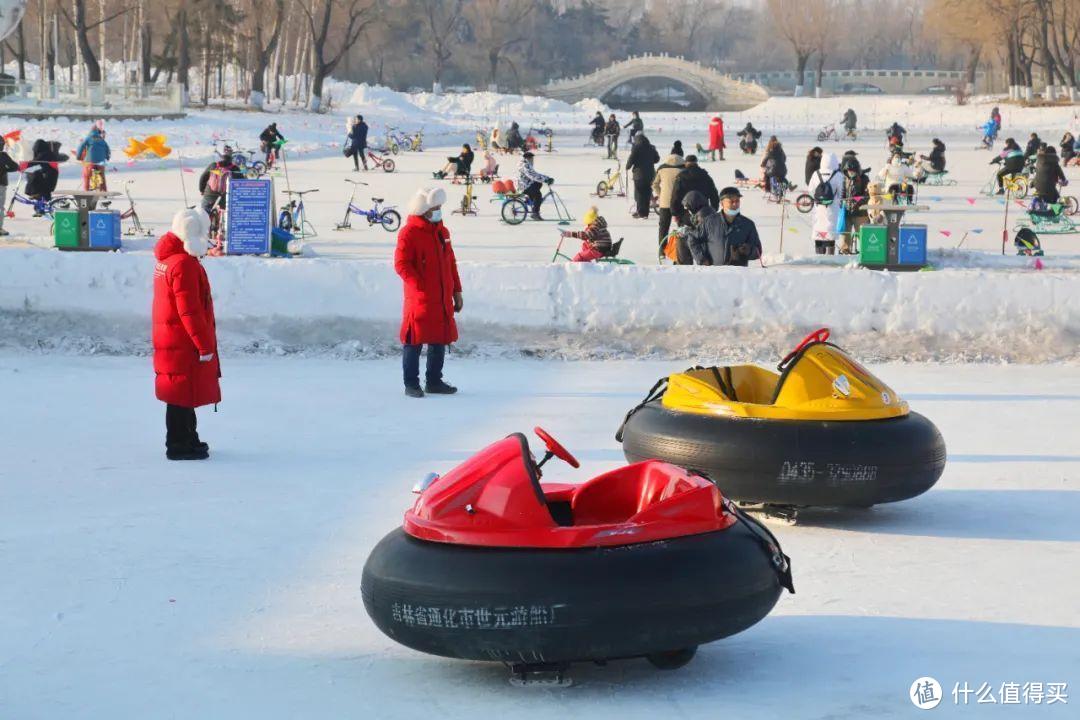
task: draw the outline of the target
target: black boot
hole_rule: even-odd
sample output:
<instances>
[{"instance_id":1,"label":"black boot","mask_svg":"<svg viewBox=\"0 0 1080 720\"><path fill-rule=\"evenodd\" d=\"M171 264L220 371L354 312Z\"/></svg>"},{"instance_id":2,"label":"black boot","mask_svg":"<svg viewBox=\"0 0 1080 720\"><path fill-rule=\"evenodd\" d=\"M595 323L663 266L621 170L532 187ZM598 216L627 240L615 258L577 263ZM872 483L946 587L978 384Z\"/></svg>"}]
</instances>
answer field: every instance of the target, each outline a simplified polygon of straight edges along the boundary
<instances>
[{"instance_id":1,"label":"black boot","mask_svg":"<svg viewBox=\"0 0 1080 720\"><path fill-rule=\"evenodd\" d=\"M167 459L172 460L203 460L209 457L208 449L197 446L185 449L168 449L166 453Z\"/></svg>"},{"instance_id":2,"label":"black boot","mask_svg":"<svg viewBox=\"0 0 1080 720\"><path fill-rule=\"evenodd\" d=\"M457 388L440 380L432 382L427 382L425 389L428 394L454 394L457 392Z\"/></svg>"},{"instance_id":3,"label":"black boot","mask_svg":"<svg viewBox=\"0 0 1080 720\"><path fill-rule=\"evenodd\" d=\"M414 398L423 398L425 394L423 390L417 385L408 385L404 387L406 396Z\"/></svg>"}]
</instances>

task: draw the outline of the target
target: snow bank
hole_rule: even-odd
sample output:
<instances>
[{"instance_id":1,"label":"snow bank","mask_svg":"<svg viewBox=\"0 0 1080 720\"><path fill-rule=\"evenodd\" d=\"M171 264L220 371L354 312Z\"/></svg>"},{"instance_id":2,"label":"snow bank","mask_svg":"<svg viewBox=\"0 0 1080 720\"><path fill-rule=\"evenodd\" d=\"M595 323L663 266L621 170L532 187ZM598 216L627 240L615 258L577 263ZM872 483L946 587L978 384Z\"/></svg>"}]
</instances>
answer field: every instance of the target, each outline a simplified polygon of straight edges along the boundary
<instances>
[{"instance_id":1,"label":"snow bank","mask_svg":"<svg viewBox=\"0 0 1080 720\"><path fill-rule=\"evenodd\" d=\"M466 301L459 349L469 352L519 352L567 357L627 356L631 357L772 356L799 332L827 324L846 345L873 359L998 359L1042 361L1080 358L1080 272L951 270L925 273L888 273L849 268L667 268L639 266L468 264L460 266ZM234 350L315 353L372 356L392 351L397 345L401 284L387 262L358 260L221 258L207 260L224 344ZM86 352L145 352L147 343L153 259L146 254L68 254L30 249L5 250L4 266L17 269L0 287L0 344Z\"/></svg>"}]
</instances>

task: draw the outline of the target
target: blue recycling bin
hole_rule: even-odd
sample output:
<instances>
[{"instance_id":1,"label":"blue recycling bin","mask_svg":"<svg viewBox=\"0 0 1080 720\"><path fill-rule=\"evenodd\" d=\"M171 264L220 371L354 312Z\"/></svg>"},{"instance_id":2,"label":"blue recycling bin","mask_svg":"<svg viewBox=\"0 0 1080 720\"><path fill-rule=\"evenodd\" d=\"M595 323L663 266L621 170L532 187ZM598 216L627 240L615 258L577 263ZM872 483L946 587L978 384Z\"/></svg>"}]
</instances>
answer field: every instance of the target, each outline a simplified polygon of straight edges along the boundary
<instances>
[{"instance_id":1,"label":"blue recycling bin","mask_svg":"<svg viewBox=\"0 0 1080 720\"><path fill-rule=\"evenodd\" d=\"M110 210L108 211L92 211L88 213L88 248L96 250L117 250L121 248L121 217L119 211Z\"/></svg>"},{"instance_id":2,"label":"blue recycling bin","mask_svg":"<svg viewBox=\"0 0 1080 720\"><path fill-rule=\"evenodd\" d=\"M923 225L901 225L899 231L897 250L897 260L899 265L923 267L927 264L927 227Z\"/></svg>"}]
</instances>

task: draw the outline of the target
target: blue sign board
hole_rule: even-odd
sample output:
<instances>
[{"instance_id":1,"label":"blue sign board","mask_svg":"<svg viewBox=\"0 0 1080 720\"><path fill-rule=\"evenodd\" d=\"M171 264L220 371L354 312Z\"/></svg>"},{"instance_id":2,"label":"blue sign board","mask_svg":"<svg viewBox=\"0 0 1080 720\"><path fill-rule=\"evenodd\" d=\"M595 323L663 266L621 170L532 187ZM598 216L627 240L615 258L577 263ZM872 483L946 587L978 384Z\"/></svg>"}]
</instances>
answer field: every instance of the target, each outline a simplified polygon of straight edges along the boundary
<instances>
[{"instance_id":1,"label":"blue sign board","mask_svg":"<svg viewBox=\"0 0 1080 720\"><path fill-rule=\"evenodd\" d=\"M227 197L225 246L228 255L249 254L268 254L270 250L272 184L270 179L234 179L229 180Z\"/></svg>"},{"instance_id":2,"label":"blue sign board","mask_svg":"<svg viewBox=\"0 0 1080 720\"><path fill-rule=\"evenodd\" d=\"M90 211L88 215L88 244L90 248L99 249L119 249L121 245L121 220L119 211Z\"/></svg>"},{"instance_id":3,"label":"blue sign board","mask_svg":"<svg viewBox=\"0 0 1080 720\"><path fill-rule=\"evenodd\" d=\"M897 252L897 260L899 264L904 265L925 266L927 262L927 227L923 225L900 225Z\"/></svg>"}]
</instances>

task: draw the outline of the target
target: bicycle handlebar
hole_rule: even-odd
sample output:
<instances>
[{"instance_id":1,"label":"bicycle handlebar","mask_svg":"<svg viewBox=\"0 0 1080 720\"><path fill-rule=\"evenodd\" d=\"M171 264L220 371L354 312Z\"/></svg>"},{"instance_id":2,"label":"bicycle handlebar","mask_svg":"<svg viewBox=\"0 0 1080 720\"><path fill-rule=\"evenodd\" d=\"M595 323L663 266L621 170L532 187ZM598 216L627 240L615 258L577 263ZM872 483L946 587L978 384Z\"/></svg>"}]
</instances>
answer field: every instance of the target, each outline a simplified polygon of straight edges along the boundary
<instances>
[{"instance_id":1,"label":"bicycle handlebar","mask_svg":"<svg viewBox=\"0 0 1080 720\"><path fill-rule=\"evenodd\" d=\"M294 194L301 195L320 191L317 188L315 189L311 189L302 191L286 190L284 194Z\"/></svg>"},{"instance_id":2,"label":"bicycle handlebar","mask_svg":"<svg viewBox=\"0 0 1080 720\"><path fill-rule=\"evenodd\" d=\"M365 186L369 185L366 182L358 181L353 180L345 177L344 181L355 185L361 185Z\"/></svg>"}]
</instances>

